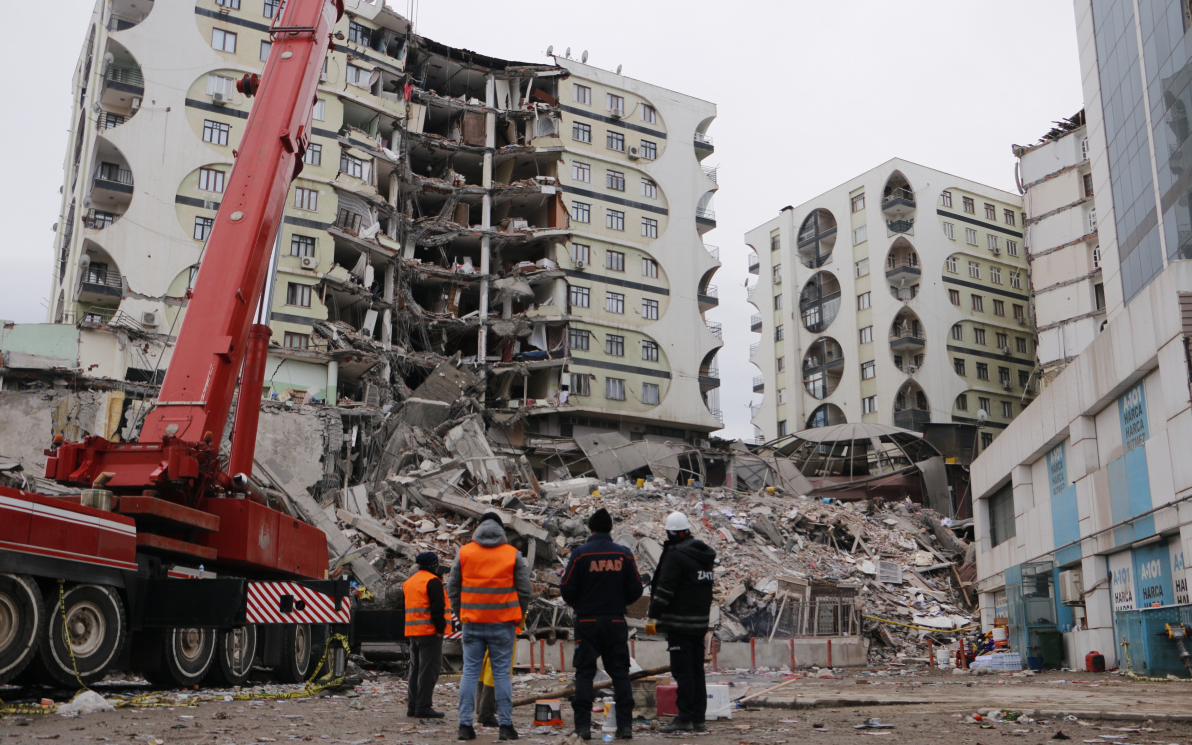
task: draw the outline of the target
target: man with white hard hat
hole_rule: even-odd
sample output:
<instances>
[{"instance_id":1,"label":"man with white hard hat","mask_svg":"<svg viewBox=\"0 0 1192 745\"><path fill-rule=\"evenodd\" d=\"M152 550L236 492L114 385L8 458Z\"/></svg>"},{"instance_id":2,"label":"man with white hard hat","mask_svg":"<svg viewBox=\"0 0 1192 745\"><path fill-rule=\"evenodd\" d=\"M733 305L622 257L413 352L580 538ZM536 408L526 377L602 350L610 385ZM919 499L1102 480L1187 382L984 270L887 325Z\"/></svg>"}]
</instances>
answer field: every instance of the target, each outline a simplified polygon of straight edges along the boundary
<instances>
[{"instance_id":1,"label":"man with white hard hat","mask_svg":"<svg viewBox=\"0 0 1192 745\"><path fill-rule=\"evenodd\" d=\"M646 633L654 634L660 631L666 634L672 674L676 682L678 715L672 723L661 728L660 732L706 731L706 710L707 698L704 671L704 638L708 630L713 593L715 550L691 536L689 519L681 512L673 512L665 519L667 538L652 581Z\"/></svg>"}]
</instances>

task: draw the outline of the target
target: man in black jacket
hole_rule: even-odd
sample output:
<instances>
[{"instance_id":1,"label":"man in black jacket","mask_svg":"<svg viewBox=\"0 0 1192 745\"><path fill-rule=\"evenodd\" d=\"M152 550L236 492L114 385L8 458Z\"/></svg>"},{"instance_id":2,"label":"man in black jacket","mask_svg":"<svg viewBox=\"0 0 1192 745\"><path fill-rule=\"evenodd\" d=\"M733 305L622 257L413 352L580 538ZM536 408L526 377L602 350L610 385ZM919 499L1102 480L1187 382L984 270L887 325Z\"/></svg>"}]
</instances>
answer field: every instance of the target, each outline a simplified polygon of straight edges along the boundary
<instances>
[{"instance_id":1,"label":"man in black jacket","mask_svg":"<svg viewBox=\"0 0 1192 745\"><path fill-rule=\"evenodd\" d=\"M627 628L625 621L626 606L641 597L643 589L632 552L611 540L612 517L602 508L592 514L587 524L592 534L587 542L573 551L565 571L560 589L564 601L574 608L576 641L573 662L575 669L575 694L572 701L576 734L584 740L590 739L593 687L597 658L602 658L606 672L613 680L616 721L616 739L632 739L633 694L629 677L630 661Z\"/></svg>"},{"instance_id":2,"label":"man in black jacket","mask_svg":"<svg viewBox=\"0 0 1192 745\"><path fill-rule=\"evenodd\" d=\"M666 518L667 537L651 586L651 602L647 614L646 634L656 634L659 630L666 634L671 664L671 673L676 682L678 715L673 722L658 731L665 733L692 731L706 731L706 710L707 698L704 671L704 638L708 630L713 592L715 550L691 536L689 520L682 513L674 512Z\"/></svg>"}]
</instances>

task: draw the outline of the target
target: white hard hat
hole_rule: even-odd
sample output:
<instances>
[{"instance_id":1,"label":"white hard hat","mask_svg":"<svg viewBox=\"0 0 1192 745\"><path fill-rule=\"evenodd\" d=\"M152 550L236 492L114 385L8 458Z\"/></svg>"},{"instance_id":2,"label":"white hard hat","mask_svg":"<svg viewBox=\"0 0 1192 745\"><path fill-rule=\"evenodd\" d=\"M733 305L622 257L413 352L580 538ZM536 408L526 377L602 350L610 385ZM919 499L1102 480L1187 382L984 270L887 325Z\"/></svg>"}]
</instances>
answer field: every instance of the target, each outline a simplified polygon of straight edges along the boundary
<instances>
[{"instance_id":1,"label":"white hard hat","mask_svg":"<svg viewBox=\"0 0 1192 745\"><path fill-rule=\"evenodd\" d=\"M687 517L682 512L671 512L666 519L664 528L668 531L679 531L690 530L690 524Z\"/></svg>"}]
</instances>

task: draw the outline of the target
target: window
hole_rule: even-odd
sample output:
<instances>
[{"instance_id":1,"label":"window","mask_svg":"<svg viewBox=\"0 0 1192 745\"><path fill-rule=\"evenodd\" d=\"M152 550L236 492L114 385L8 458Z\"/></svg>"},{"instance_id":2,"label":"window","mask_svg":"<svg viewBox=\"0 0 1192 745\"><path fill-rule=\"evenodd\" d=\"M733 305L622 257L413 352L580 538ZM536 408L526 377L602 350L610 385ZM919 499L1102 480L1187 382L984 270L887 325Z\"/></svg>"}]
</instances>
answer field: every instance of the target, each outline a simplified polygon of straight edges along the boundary
<instances>
[{"instance_id":1,"label":"window","mask_svg":"<svg viewBox=\"0 0 1192 745\"><path fill-rule=\"evenodd\" d=\"M287 287L286 304L293 306L310 307L311 303L312 287L307 285L290 282Z\"/></svg>"},{"instance_id":2,"label":"window","mask_svg":"<svg viewBox=\"0 0 1192 745\"><path fill-rule=\"evenodd\" d=\"M957 410L964 411L968 411L968 400L966 394L958 394L956 401L956 406Z\"/></svg>"},{"instance_id":3,"label":"window","mask_svg":"<svg viewBox=\"0 0 1192 745\"><path fill-rule=\"evenodd\" d=\"M978 378L982 380L988 380L989 378L988 363L978 362L976 364L976 373Z\"/></svg>"},{"instance_id":4,"label":"window","mask_svg":"<svg viewBox=\"0 0 1192 745\"><path fill-rule=\"evenodd\" d=\"M310 335L291 332L285 332L284 337L284 347L291 349L308 349L310 346Z\"/></svg>"},{"instance_id":5,"label":"window","mask_svg":"<svg viewBox=\"0 0 1192 745\"><path fill-rule=\"evenodd\" d=\"M995 332L995 343L999 350L1008 350L1009 346L1008 341L1008 334L1001 332Z\"/></svg>"},{"instance_id":6,"label":"window","mask_svg":"<svg viewBox=\"0 0 1192 745\"><path fill-rule=\"evenodd\" d=\"M345 151L341 151L340 171L350 176L367 181L370 175L370 163L359 158L350 155Z\"/></svg>"},{"instance_id":7,"label":"window","mask_svg":"<svg viewBox=\"0 0 1192 745\"><path fill-rule=\"evenodd\" d=\"M787 420L781 420L777 422L777 434L779 437L787 435Z\"/></svg>"},{"instance_id":8,"label":"window","mask_svg":"<svg viewBox=\"0 0 1192 745\"><path fill-rule=\"evenodd\" d=\"M641 115L641 121L649 123L657 123L657 113L655 108L649 105L643 104L640 109Z\"/></svg>"},{"instance_id":9,"label":"window","mask_svg":"<svg viewBox=\"0 0 1192 745\"><path fill-rule=\"evenodd\" d=\"M1023 370L1018 371L1018 376L1019 386L1025 388L1028 386L1030 378L1030 372Z\"/></svg>"},{"instance_id":10,"label":"window","mask_svg":"<svg viewBox=\"0 0 1192 745\"><path fill-rule=\"evenodd\" d=\"M606 211L606 228L614 230L623 231L625 214L623 211L613 210L610 209Z\"/></svg>"},{"instance_id":11,"label":"window","mask_svg":"<svg viewBox=\"0 0 1192 745\"><path fill-rule=\"evenodd\" d=\"M623 173L611 169L606 171L606 187L616 191L625 191L625 178Z\"/></svg>"},{"instance_id":12,"label":"window","mask_svg":"<svg viewBox=\"0 0 1192 745\"><path fill-rule=\"evenodd\" d=\"M968 273L971 278L980 279L980 266L978 262L974 261L968 261Z\"/></svg>"},{"instance_id":13,"label":"window","mask_svg":"<svg viewBox=\"0 0 1192 745\"><path fill-rule=\"evenodd\" d=\"M1011 372L1009 367L999 366L999 382L1004 385L1011 385Z\"/></svg>"},{"instance_id":14,"label":"window","mask_svg":"<svg viewBox=\"0 0 1192 745\"><path fill-rule=\"evenodd\" d=\"M992 266L990 268L990 282L997 284L1002 284L1002 277L1001 268Z\"/></svg>"},{"instance_id":15,"label":"window","mask_svg":"<svg viewBox=\"0 0 1192 745\"><path fill-rule=\"evenodd\" d=\"M625 382L623 379L613 378L606 378L606 390L605 395L607 399L614 400L625 400Z\"/></svg>"},{"instance_id":16,"label":"window","mask_svg":"<svg viewBox=\"0 0 1192 745\"><path fill-rule=\"evenodd\" d=\"M365 26L354 21L350 21L349 26L348 40L351 42L364 45L368 45L370 40L370 30Z\"/></svg>"},{"instance_id":17,"label":"window","mask_svg":"<svg viewBox=\"0 0 1192 745\"><path fill-rule=\"evenodd\" d=\"M856 277L860 278L869 274L869 261L867 257L856 262L855 269Z\"/></svg>"},{"instance_id":18,"label":"window","mask_svg":"<svg viewBox=\"0 0 1192 745\"><path fill-rule=\"evenodd\" d=\"M1091 174L1085 174L1082 179L1084 192L1084 197L1091 197L1094 195L1093 186L1093 182Z\"/></svg>"},{"instance_id":19,"label":"window","mask_svg":"<svg viewBox=\"0 0 1192 745\"><path fill-rule=\"evenodd\" d=\"M591 105L591 87L575 83L573 83L573 100L578 103L585 105Z\"/></svg>"},{"instance_id":20,"label":"window","mask_svg":"<svg viewBox=\"0 0 1192 745\"><path fill-rule=\"evenodd\" d=\"M591 127L589 124L578 122L573 122L573 128L572 135L574 140L585 143L591 143Z\"/></svg>"},{"instance_id":21,"label":"window","mask_svg":"<svg viewBox=\"0 0 1192 745\"><path fill-rule=\"evenodd\" d=\"M590 349L590 335L587 330L570 328L568 331L568 345L571 350L577 350L586 351Z\"/></svg>"},{"instance_id":22,"label":"window","mask_svg":"<svg viewBox=\"0 0 1192 745\"><path fill-rule=\"evenodd\" d=\"M1013 411L1012 402L1001 401L1002 411L1002 417L1006 419L1011 419L1013 416Z\"/></svg>"},{"instance_id":23,"label":"window","mask_svg":"<svg viewBox=\"0 0 1192 745\"><path fill-rule=\"evenodd\" d=\"M1004 302L995 298L993 301L993 311L994 315L999 316L1005 316L1004 307Z\"/></svg>"},{"instance_id":24,"label":"window","mask_svg":"<svg viewBox=\"0 0 1192 745\"><path fill-rule=\"evenodd\" d=\"M1015 337L1016 345L1016 351L1021 354L1028 354L1028 346L1027 339L1023 337Z\"/></svg>"},{"instance_id":25,"label":"window","mask_svg":"<svg viewBox=\"0 0 1192 745\"><path fill-rule=\"evenodd\" d=\"M590 223L590 214L591 204L577 201L572 201L572 219L580 223Z\"/></svg>"},{"instance_id":26,"label":"window","mask_svg":"<svg viewBox=\"0 0 1192 745\"><path fill-rule=\"evenodd\" d=\"M620 335L606 334L606 341L605 354L613 356L624 356L624 337Z\"/></svg>"},{"instance_id":27,"label":"window","mask_svg":"<svg viewBox=\"0 0 1192 745\"><path fill-rule=\"evenodd\" d=\"M1017 289L1021 289L1021 273L1017 271L1009 271L1009 282L1011 287Z\"/></svg>"},{"instance_id":28,"label":"window","mask_svg":"<svg viewBox=\"0 0 1192 745\"><path fill-rule=\"evenodd\" d=\"M865 194L861 193L851 198L851 210L853 214L861 211L865 208Z\"/></svg>"},{"instance_id":29,"label":"window","mask_svg":"<svg viewBox=\"0 0 1192 745\"><path fill-rule=\"evenodd\" d=\"M782 341L784 338L784 324L777 324L774 329L774 341Z\"/></svg>"},{"instance_id":30,"label":"window","mask_svg":"<svg viewBox=\"0 0 1192 745\"><path fill-rule=\"evenodd\" d=\"M985 218L989 220L996 220L996 209L994 205L988 203L984 203Z\"/></svg>"},{"instance_id":31,"label":"window","mask_svg":"<svg viewBox=\"0 0 1192 745\"><path fill-rule=\"evenodd\" d=\"M659 304L657 300L649 299L643 299L642 304L642 314L644 319L649 320L657 320L659 316Z\"/></svg>"},{"instance_id":32,"label":"window","mask_svg":"<svg viewBox=\"0 0 1192 745\"><path fill-rule=\"evenodd\" d=\"M776 360L776 368L777 372L785 372L785 357L777 357Z\"/></svg>"},{"instance_id":33,"label":"window","mask_svg":"<svg viewBox=\"0 0 1192 745\"><path fill-rule=\"evenodd\" d=\"M977 246L977 234L975 229L967 228L965 232L966 238L966 242L970 245Z\"/></svg>"},{"instance_id":34,"label":"window","mask_svg":"<svg viewBox=\"0 0 1192 745\"><path fill-rule=\"evenodd\" d=\"M187 290L193 290L199 269L199 266L196 265L189 268Z\"/></svg>"},{"instance_id":35,"label":"window","mask_svg":"<svg viewBox=\"0 0 1192 745\"><path fill-rule=\"evenodd\" d=\"M642 277L657 278L658 276L658 264L654 260L646 258L642 258Z\"/></svg>"},{"instance_id":36,"label":"window","mask_svg":"<svg viewBox=\"0 0 1192 745\"><path fill-rule=\"evenodd\" d=\"M269 18L273 18L276 14L278 8L282 0L264 0L263 12L263 16Z\"/></svg>"},{"instance_id":37,"label":"window","mask_svg":"<svg viewBox=\"0 0 1192 745\"><path fill-rule=\"evenodd\" d=\"M958 273L957 260L955 256L949 256L946 260L946 268L948 272L954 273Z\"/></svg>"},{"instance_id":38,"label":"window","mask_svg":"<svg viewBox=\"0 0 1192 745\"><path fill-rule=\"evenodd\" d=\"M983 312L983 296L979 295L973 294L971 298L972 302L972 310L978 312Z\"/></svg>"},{"instance_id":39,"label":"window","mask_svg":"<svg viewBox=\"0 0 1192 745\"><path fill-rule=\"evenodd\" d=\"M657 184L649 178L643 178L641 180L641 193L644 198L656 199L658 195Z\"/></svg>"},{"instance_id":40,"label":"window","mask_svg":"<svg viewBox=\"0 0 1192 745\"><path fill-rule=\"evenodd\" d=\"M573 286L570 287L570 302L573 307L590 307L590 289L586 287Z\"/></svg>"},{"instance_id":41,"label":"window","mask_svg":"<svg viewBox=\"0 0 1192 745\"><path fill-rule=\"evenodd\" d=\"M216 5L226 7L230 9L239 10L241 6L240 0L216 0Z\"/></svg>"},{"instance_id":42,"label":"window","mask_svg":"<svg viewBox=\"0 0 1192 745\"><path fill-rule=\"evenodd\" d=\"M353 234L359 234L362 221L362 216L358 213L345 208L340 208L335 222L335 226Z\"/></svg>"},{"instance_id":43,"label":"window","mask_svg":"<svg viewBox=\"0 0 1192 745\"><path fill-rule=\"evenodd\" d=\"M866 344L873 342L873 326L868 326L859 330L859 344Z\"/></svg>"},{"instance_id":44,"label":"window","mask_svg":"<svg viewBox=\"0 0 1192 745\"><path fill-rule=\"evenodd\" d=\"M1004 209L1003 211L1005 224L1013 226L1016 225L1016 221L1015 212L1010 209Z\"/></svg>"},{"instance_id":45,"label":"window","mask_svg":"<svg viewBox=\"0 0 1192 745\"><path fill-rule=\"evenodd\" d=\"M951 329L951 337L953 340L962 341L964 340L963 327L961 324L955 324Z\"/></svg>"},{"instance_id":46,"label":"window","mask_svg":"<svg viewBox=\"0 0 1192 745\"><path fill-rule=\"evenodd\" d=\"M205 120L203 130L203 141L216 145L227 146L228 140L230 129L230 125L220 122L209 120Z\"/></svg>"},{"instance_id":47,"label":"window","mask_svg":"<svg viewBox=\"0 0 1192 745\"><path fill-rule=\"evenodd\" d=\"M987 246L990 250L997 251L999 250L998 236L991 234L987 234Z\"/></svg>"},{"instance_id":48,"label":"window","mask_svg":"<svg viewBox=\"0 0 1192 745\"><path fill-rule=\"evenodd\" d=\"M624 136L622 133L609 130L606 135L606 148L617 151L623 152L625 144Z\"/></svg>"},{"instance_id":49,"label":"window","mask_svg":"<svg viewBox=\"0 0 1192 745\"><path fill-rule=\"evenodd\" d=\"M973 328L974 336L974 342L980 345L986 345L986 333L985 329L979 328Z\"/></svg>"},{"instance_id":50,"label":"window","mask_svg":"<svg viewBox=\"0 0 1192 745\"><path fill-rule=\"evenodd\" d=\"M975 204L973 198L969 197L963 197L962 199L963 211L971 214L975 214Z\"/></svg>"},{"instance_id":51,"label":"window","mask_svg":"<svg viewBox=\"0 0 1192 745\"><path fill-rule=\"evenodd\" d=\"M781 263L773 265L772 270L772 283L776 284L780 284L782 275L781 270Z\"/></svg>"},{"instance_id":52,"label":"window","mask_svg":"<svg viewBox=\"0 0 1192 745\"><path fill-rule=\"evenodd\" d=\"M346 82L360 87L369 87L372 74L371 71L366 70L356 65L348 64L346 70Z\"/></svg>"},{"instance_id":53,"label":"window","mask_svg":"<svg viewBox=\"0 0 1192 745\"><path fill-rule=\"evenodd\" d=\"M867 225L863 225L853 230L853 245L857 245L867 240Z\"/></svg>"},{"instance_id":54,"label":"window","mask_svg":"<svg viewBox=\"0 0 1192 745\"><path fill-rule=\"evenodd\" d=\"M590 246L588 245L575 243L577 244L572 244L572 258L573 262L587 265L591 263L590 256Z\"/></svg>"},{"instance_id":55,"label":"window","mask_svg":"<svg viewBox=\"0 0 1192 745\"><path fill-rule=\"evenodd\" d=\"M863 414L871 414L877 412L877 397L875 396L864 397L862 401L863 405Z\"/></svg>"},{"instance_id":56,"label":"window","mask_svg":"<svg viewBox=\"0 0 1192 745\"><path fill-rule=\"evenodd\" d=\"M109 113L101 118L100 122L103 129L110 129L118 126L122 124L126 121L126 117L116 114Z\"/></svg>"},{"instance_id":57,"label":"window","mask_svg":"<svg viewBox=\"0 0 1192 745\"><path fill-rule=\"evenodd\" d=\"M608 111L619 115L623 115L625 110L624 97L616 94L608 93L606 95L606 107Z\"/></svg>"},{"instance_id":58,"label":"window","mask_svg":"<svg viewBox=\"0 0 1192 745\"><path fill-rule=\"evenodd\" d=\"M306 153L304 154L303 161L307 164L315 166L321 166L321 156L322 146L316 143L312 143L308 145Z\"/></svg>"},{"instance_id":59,"label":"window","mask_svg":"<svg viewBox=\"0 0 1192 745\"><path fill-rule=\"evenodd\" d=\"M262 62L267 62L271 50L271 41L267 40L261 40L259 47L259 60Z\"/></svg>"},{"instance_id":60,"label":"window","mask_svg":"<svg viewBox=\"0 0 1192 745\"><path fill-rule=\"evenodd\" d=\"M954 358L954 369L957 375L962 376L966 375L966 366L964 358Z\"/></svg>"},{"instance_id":61,"label":"window","mask_svg":"<svg viewBox=\"0 0 1192 745\"><path fill-rule=\"evenodd\" d=\"M623 252L608 250L606 252L606 269L623 272L625 263L625 256Z\"/></svg>"},{"instance_id":62,"label":"window","mask_svg":"<svg viewBox=\"0 0 1192 745\"><path fill-rule=\"evenodd\" d=\"M643 218L641 224L642 237L653 238L658 238L658 221L655 219L647 218Z\"/></svg>"},{"instance_id":63,"label":"window","mask_svg":"<svg viewBox=\"0 0 1192 745\"><path fill-rule=\"evenodd\" d=\"M621 293L606 292L606 304L605 308L608 312L620 314L624 314L624 303L625 295Z\"/></svg>"},{"instance_id":64,"label":"window","mask_svg":"<svg viewBox=\"0 0 1192 745\"><path fill-rule=\"evenodd\" d=\"M309 211L317 211L318 195L317 190L300 187L295 187L294 208Z\"/></svg>"},{"instance_id":65,"label":"window","mask_svg":"<svg viewBox=\"0 0 1192 745\"><path fill-rule=\"evenodd\" d=\"M954 227L953 223L949 222L943 222L943 231L946 237L951 240L955 240Z\"/></svg>"},{"instance_id":66,"label":"window","mask_svg":"<svg viewBox=\"0 0 1192 745\"><path fill-rule=\"evenodd\" d=\"M207 95L212 96L217 93L221 94L226 99L230 98L235 87L235 82L233 79L213 74L209 74L207 78Z\"/></svg>"},{"instance_id":67,"label":"window","mask_svg":"<svg viewBox=\"0 0 1192 745\"><path fill-rule=\"evenodd\" d=\"M858 295L857 298L857 308L859 311L869 309L871 306L871 293L867 291Z\"/></svg>"},{"instance_id":68,"label":"window","mask_svg":"<svg viewBox=\"0 0 1192 745\"><path fill-rule=\"evenodd\" d=\"M983 410L988 414L991 410L990 399L987 397L978 397L978 404L979 410Z\"/></svg>"},{"instance_id":69,"label":"window","mask_svg":"<svg viewBox=\"0 0 1192 745\"><path fill-rule=\"evenodd\" d=\"M869 361L861 364L861 379L864 380L873 379L876 375L876 363L873 361Z\"/></svg>"},{"instance_id":70,"label":"window","mask_svg":"<svg viewBox=\"0 0 1192 745\"><path fill-rule=\"evenodd\" d=\"M946 190L941 192L941 205L945 207L952 207L952 196L950 191Z\"/></svg>"},{"instance_id":71,"label":"window","mask_svg":"<svg viewBox=\"0 0 1192 745\"><path fill-rule=\"evenodd\" d=\"M1016 241L1007 239L1006 242L1006 251L1009 256L1018 257L1018 245Z\"/></svg>"},{"instance_id":72,"label":"window","mask_svg":"<svg viewBox=\"0 0 1192 745\"><path fill-rule=\"evenodd\" d=\"M657 158L657 146L656 142L643 140L641 142L640 150L641 158L649 160L653 160Z\"/></svg>"},{"instance_id":73,"label":"window","mask_svg":"<svg viewBox=\"0 0 1192 745\"><path fill-rule=\"evenodd\" d=\"M200 168L198 190L220 193L224 192L225 178L226 174L222 171L214 169Z\"/></svg>"},{"instance_id":74,"label":"window","mask_svg":"<svg viewBox=\"0 0 1192 745\"><path fill-rule=\"evenodd\" d=\"M659 352L657 343L647 340L642 340L641 345L641 357L643 361L650 361L657 362L659 358Z\"/></svg>"},{"instance_id":75,"label":"window","mask_svg":"<svg viewBox=\"0 0 1192 745\"><path fill-rule=\"evenodd\" d=\"M570 394L577 396L586 396L590 395L590 375L582 373L572 373L570 377Z\"/></svg>"},{"instance_id":76,"label":"window","mask_svg":"<svg viewBox=\"0 0 1192 745\"><path fill-rule=\"evenodd\" d=\"M770 247L772 252L779 250L781 246L780 234L776 231L770 235Z\"/></svg>"},{"instance_id":77,"label":"window","mask_svg":"<svg viewBox=\"0 0 1192 745\"><path fill-rule=\"evenodd\" d=\"M782 309L783 305L783 297L781 293L780 293L773 296L773 306L774 310L778 310Z\"/></svg>"},{"instance_id":78,"label":"window","mask_svg":"<svg viewBox=\"0 0 1192 745\"><path fill-rule=\"evenodd\" d=\"M213 225L213 218L203 217L195 217L193 236L194 240L205 241L208 239Z\"/></svg>"},{"instance_id":79,"label":"window","mask_svg":"<svg viewBox=\"0 0 1192 745\"><path fill-rule=\"evenodd\" d=\"M591 179L590 177L591 169L589 164L577 161L573 161L572 166L572 179L575 181L590 183Z\"/></svg>"},{"instance_id":80,"label":"window","mask_svg":"<svg viewBox=\"0 0 1192 745\"><path fill-rule=\"evenodd\" d=\"M1103 310L1105 307L1104 283L1095 283L1094 288L1095 304L1096 310Z\"/></svg>"},{"instance_id":81,"label":"window","mask_svg":"<svg viewBox=\"0 0 1192 745\"><path fill-rule=\"evenodd\" d=\"M294 234L291 237L291 248L290 255L300 257L311 257L315 256L316 250L316 237Z\"/></svg>"},{"instance_id":82,"label":"window","mask_svg":"<svg viewBox=\"0 0 1192 745\"><path fill-rule=\"evenodd\" d=\"M212 47L216 50L231 53L236 53L237 34L220 28L214 28L212 32Z\"/></svg>"},{"instance_id":83,"label":"window","mask_svg":"<svg viewBox=\"0 0 1192 745\"><path fill-rule=\"evenodd\" d=\"M642 383L642 403L652 405L656 405L660 403L660 390L659 385L650 383Z\"/></svg>"},{"instance_id":84,"label":"window","mask_svg":"<svg viewBox=\"0 0 1192 745\"><path fill-rule=\"evenodd\" d=\"M778 389L777 394L777 402L780 404L784 404L787 402L786 393L786 389L784 388L782 389Z\"/></svg>"}]
</instances>

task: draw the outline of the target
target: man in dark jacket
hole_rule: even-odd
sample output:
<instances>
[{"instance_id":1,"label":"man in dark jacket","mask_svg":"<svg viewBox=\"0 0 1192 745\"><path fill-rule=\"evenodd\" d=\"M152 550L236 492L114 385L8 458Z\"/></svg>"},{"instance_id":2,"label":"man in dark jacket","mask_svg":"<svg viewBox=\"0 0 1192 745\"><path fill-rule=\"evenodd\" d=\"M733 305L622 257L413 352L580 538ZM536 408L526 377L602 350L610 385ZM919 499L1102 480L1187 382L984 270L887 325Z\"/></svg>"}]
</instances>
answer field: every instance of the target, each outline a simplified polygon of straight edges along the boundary
<instances>
[{"instance_id":1,"label":"man in dark jacket","mask_svg":"<svg viewBox=\"0 0 1192 745\"><path fill-rule=\"evenodd\" d=\"M598 657L603 660L605 671L613 679L616 720L616 739L632 739L633 694L629 677L630 661L627 628L625 621L626 606L641 597L643 589L632 552L611 540L612 518L602 507L587 520L591 535L587 542L573 551L564 573L561 588L562 599L575 610L575 694L572 701L576 735L585 740L591 739L591 716L593 700L593 684Z\"/></svg>"},{"instance_id":2,"label":"man in dark jacket","mask_svg":"<svg viewBox=\"0 0 1192 745\"><path fill-rule=\"evenodd\" d=\"M647 614L646 634L654 634L660 631L666 634L671 664L671 673L676 682L678 715L670 725L660 728L660 732L706 731L706 710L707 698L704 671L704 638L708 630L713 592L715 550L691 536L689 520L682 513L674 512L666 518L667 537L651 586L651 601Z\"/></svg>"},{"instance_id":3,"label":"man in dark jacket","mask_svg":"<svg viewBox=\"0 0 1192 745\"><path fill-rule=\"evenodd\" d=\"M444 713L432 709L432 698L441 667L442 640L450 615L450 605L438 573L439 565L437 554L427 551L416 556L418 571L403 583L401 591L405 620L405 634L410 647L410 663L407 716L423 718L444 718Z\"/></svg>"}]
</instances>

